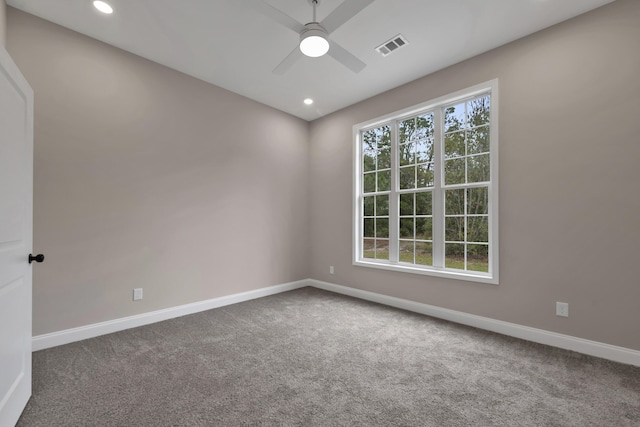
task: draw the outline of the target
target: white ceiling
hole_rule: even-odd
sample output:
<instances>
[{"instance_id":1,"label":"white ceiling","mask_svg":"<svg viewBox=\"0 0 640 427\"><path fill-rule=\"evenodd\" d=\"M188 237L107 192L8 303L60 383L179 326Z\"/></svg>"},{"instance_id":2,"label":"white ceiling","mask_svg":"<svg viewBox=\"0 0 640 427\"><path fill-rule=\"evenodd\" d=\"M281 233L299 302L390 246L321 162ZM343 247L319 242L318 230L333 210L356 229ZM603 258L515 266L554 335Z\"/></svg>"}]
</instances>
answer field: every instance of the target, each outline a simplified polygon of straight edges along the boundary
<instances>
[{"instance_id":1,"label":"white ceiling","mask_svg":"<svg viewBox=\"0 0 640 427\"><path fill-rule=\"evenodd\" d=\"M307 120L315 119L443 68L611 2L604 0L376 0L331 34L331 38L368 65L357 75L328 55L318 58L304 57L282 76L271 72L298 44L298 34L267 17L249 4L255 0L109 0L116 12L105 16L94 9L91 0L6 0L11 6L229 90ZM308 0L265 0L265 2L304 24L312 20L312 8ZM373 49L379 45L401 33L410 43L385 58ZM316 20L322 20L345 0L320 0ZM301 102L308 96L316 102L308 107Z\"/></svg>"}]
</instances>

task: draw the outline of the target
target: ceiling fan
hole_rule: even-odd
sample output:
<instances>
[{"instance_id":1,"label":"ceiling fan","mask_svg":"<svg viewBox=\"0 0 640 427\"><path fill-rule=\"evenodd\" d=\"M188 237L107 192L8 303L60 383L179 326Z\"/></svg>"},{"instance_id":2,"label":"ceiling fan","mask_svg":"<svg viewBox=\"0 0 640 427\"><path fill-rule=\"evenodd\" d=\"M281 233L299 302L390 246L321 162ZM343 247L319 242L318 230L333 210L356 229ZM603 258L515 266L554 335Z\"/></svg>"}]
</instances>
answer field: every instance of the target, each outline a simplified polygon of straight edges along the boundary
<instances>
[{"instance_id":1,"label":"ceiling fan","mask_svg":"<svg viewBox=\"0 0 640 427\"><path fill-rule=\"evenodd\" d=\"M308 0L313 8L313 20L306 24L302 24L288 15L261 0L254 0L250 4L262 13L284 26L294 31L300 35L300 45L295 47L287 57L272 71L276 74L283 74L298 60L304 55L311 56L321 56L326 53L357 74L367 65L334 41L330 39L329 35L369 5L374 0L346 0L321 22L316 22L316 8L321 0ZM308 48L314 48L319 49L308 53L302 51Z\"/></svg>"}]
</instances>

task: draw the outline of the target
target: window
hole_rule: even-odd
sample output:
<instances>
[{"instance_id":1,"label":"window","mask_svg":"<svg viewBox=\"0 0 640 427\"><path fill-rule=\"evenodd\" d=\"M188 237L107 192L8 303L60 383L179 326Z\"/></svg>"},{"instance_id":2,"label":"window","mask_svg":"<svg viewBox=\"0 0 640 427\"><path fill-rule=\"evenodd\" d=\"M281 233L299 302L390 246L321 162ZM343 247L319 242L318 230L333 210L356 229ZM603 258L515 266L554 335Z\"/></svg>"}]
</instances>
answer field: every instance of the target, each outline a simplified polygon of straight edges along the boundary
<instances>
[{"instance_id":1,"label":"window","mask_svg":"<svg viewBox=\"0 0 640 427\"><path fill-rule=\"evenodd\" d=\"M498 284L498 209L497 80L485 84L365 123L354 126L355 153L354 200L354 264L364 266Z\"/></svg>"}]
</instances>

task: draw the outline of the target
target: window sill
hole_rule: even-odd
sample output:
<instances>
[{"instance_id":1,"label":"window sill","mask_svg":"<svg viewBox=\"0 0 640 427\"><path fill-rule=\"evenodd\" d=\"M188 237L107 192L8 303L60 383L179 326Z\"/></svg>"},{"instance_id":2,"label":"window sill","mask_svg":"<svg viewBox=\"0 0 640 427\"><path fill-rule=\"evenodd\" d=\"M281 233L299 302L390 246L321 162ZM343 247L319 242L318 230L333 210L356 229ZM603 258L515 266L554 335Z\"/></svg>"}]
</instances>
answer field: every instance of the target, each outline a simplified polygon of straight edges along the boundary
<instances>
[{"instance_id":1,"label":"window sill","mask_svg":"<svg viewBox=\"0 0 640 427\"><path fill-rule=\"evenodd\" d=\"M416 267L406 264L393 264L389 262L381 261L375 261L357 260L352 263L355 266L381 269L391 271L431 276L459 280L491 284L498 285L498 279L497 275L491 275L487 273L473 273L466 271L450 269L443 269L431 267L429 269Z\"/></svg>"}]
</instances>

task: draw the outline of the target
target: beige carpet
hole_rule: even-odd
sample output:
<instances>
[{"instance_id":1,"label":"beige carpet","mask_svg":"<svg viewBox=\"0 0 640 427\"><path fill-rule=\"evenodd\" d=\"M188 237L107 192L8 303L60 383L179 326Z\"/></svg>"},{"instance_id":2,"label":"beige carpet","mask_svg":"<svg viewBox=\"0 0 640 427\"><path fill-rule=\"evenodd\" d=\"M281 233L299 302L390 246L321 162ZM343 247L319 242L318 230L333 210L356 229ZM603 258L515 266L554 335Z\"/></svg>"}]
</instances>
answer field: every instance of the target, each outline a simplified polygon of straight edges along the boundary
<instances>
[{"instance_id":1,"label":"beige carpet","mask_svg":"<svg viewBox=\"0 0 640 427\"><path fill-rule=\"evenodd\" d=\"M640 426L640 368L623 365L494 334L312 288L302 289L33 353L34 394L18 424L22 426L445 426Z\"/></svg>"}]
</instances>

